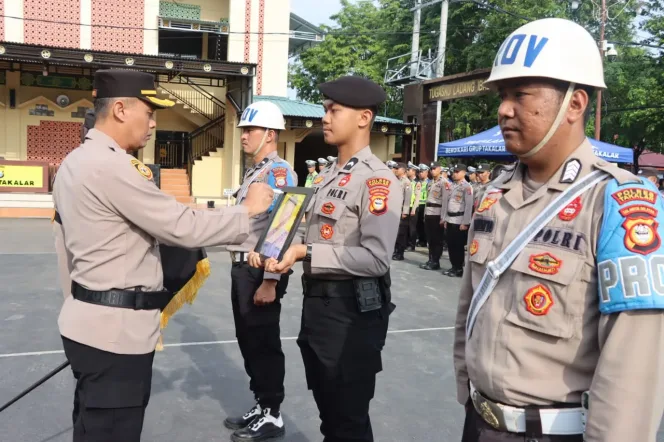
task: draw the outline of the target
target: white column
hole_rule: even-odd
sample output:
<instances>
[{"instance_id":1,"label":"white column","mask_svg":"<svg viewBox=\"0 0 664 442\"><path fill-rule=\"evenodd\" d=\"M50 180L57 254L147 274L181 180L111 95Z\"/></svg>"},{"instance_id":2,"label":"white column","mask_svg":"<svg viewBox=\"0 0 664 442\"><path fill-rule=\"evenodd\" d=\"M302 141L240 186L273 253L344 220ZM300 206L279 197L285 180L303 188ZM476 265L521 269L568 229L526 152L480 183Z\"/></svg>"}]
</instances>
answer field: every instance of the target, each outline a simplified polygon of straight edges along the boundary
<instances>
[{"instance_id":1,"label":"white column","mask_svg":"<svg viewBox=\"0 0 664 442\"><path fill-rule=\"evenodd\" d=\"M144 27L143 36L144 40L143 45L143 53L149 55L157 55L159 51L158 30L159 0L145 0L144 7ZM148 29L155 29L153 30L146 30Z\"/></svg>"},{"instance_id":2,"label":"white column","mask_svg":"<svg viewBox=\"0 0 664 442\"><path fill-rule=\"evenodd\" d=\"M23 22L24 13L23 0L9 0L4 2L4 12L5 16L4 18L5 40L9 42L24 43L24 20ZM16 18L10 18L8 17L18 17Z\"/></svg>"},{"instance_id":3,"label":"white column","mask_svg":"<svg viewBox=\"0 0 664 442\"><path fill-rule=\"evenodd\" d=\"M92 0L80 0L80 49L92 49L92 27L90 26L91 22L92 14Z\"/></svg>"}]
</instances>

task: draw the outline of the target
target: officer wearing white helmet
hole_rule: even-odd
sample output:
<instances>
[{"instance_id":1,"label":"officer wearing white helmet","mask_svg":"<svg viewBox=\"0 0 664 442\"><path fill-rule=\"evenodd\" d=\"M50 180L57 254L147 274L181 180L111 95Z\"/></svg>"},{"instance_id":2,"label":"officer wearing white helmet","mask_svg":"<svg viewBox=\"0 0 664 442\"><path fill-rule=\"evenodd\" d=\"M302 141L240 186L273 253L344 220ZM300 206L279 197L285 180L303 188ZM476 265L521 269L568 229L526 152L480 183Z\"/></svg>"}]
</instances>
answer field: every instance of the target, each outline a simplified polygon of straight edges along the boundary
<instances>
[{"instance_id":1,"label":"officer wearing white helmet","mask_svg":"<svg viewBox=\"0 0 664 442\"><path fill-rule=\"evenodd\" d=\"M662 239L664 232L664 205L655 185L596 157L585 133L585 119L594 89L605 89L602 61L594 38L582 27L564 19L550 18L528 23L511 34L498 50L487 85L499 93L501 100L498 117L507 150L519 158L518 164L490 184L476 210L469 234L469 258L461 288L456 325L454 357L459 402L467 409L462 441L575 441L598 442L655 441L664 408L664 300Z\"/></svg>"},{"instance_id":2,"label":"officer wearing white helmet","mask_svg":"<svg viewBox=\"0 0 664 442\"><path fill-rule=\"evenodd\" d=\"M318 169L319 173L328 166L329 162L324 158L320 157L322 158L318 158Z\"/></svg>"},{"instance_id":3,"label":"officer wearing white helmet","mask_svg":"<svg viewBox=\"0 0 664 442\"><path fill-rule=\"evenodd\" d=\"M231 255L231 294L237 341L244 359L245 367L256 403L248 412L241 416L228 418L223 422L226 427L235 430L230 439L235 442L260 441L285 434L284 423L280 413L280 406L284 399L285 360L280 341L280 324L281 299L286 293L289 275L272 274L248 266L248 255L253 252L261 234L267 227L274 202L268 212L250 220L249 237L242 245L227 247ZM236 196L238 202L242 201L248 187L253 183L261 182L266 183L276 190L297 185L297 177L290 164L278 157L277 148L280 131L285 129L284 118L278 106L271 102L261 101L252 104L243 112L238 127L242 129L241 143L244 152L253 157L253 166L246 171L242 185Z\"/></svg>"},{"instance_id":4,"label":"officer wearing white helmet","mask_svg":"<svg viewBox=\"0 0 664 442\"><path fill-rule=\"evenodd\" d=\"M307 160L306 162L308 173L308 174L306 178L305 187L312 187L313 181L318 175L318 172L316 172L316 161L312 160Z\"/></svg>"}]
</instances>

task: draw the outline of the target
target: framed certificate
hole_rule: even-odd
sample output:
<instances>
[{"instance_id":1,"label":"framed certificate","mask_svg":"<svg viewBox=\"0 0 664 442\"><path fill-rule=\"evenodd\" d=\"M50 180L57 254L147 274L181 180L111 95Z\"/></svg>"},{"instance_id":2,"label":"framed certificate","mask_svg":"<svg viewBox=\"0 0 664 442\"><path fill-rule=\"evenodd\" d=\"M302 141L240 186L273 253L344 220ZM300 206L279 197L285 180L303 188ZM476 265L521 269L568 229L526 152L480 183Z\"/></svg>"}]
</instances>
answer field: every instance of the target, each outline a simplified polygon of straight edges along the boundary
<instances>
[{"instance_id":1,"label":"framed certificate","mask_svg":"<svg viewBox=\"0 0 664 442\"><path fill-rule=\"evenodd\" d=\"M270 216L267 229L263 232L254 251L260 254L262 259L274 258L279 261L283 258L283 254L288 250L296 234L304 215L306 209L313 195L313 189L301 187L285 187L278 198Z\"/></svg>"}]
</instances>

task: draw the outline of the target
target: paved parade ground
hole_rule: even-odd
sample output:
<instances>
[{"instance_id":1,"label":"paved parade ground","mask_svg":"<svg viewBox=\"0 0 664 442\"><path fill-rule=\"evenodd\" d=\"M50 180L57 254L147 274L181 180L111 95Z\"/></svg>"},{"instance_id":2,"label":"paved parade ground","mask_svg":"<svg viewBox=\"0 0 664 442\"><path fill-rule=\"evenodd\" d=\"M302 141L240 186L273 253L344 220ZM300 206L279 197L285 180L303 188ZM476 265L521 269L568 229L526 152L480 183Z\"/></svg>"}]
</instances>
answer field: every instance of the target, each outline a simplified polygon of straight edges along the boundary
<instances>
[{"instance_id":1,"label":"paved parade ground","mask_svg":"<svg viewBox=\"0 0 664 442\"><path fill-rule=\"evenodd\" d=\"M438 272L419 270L418 265L427 260L424 249L417 253L407 252L405 261L392 265L393 299L398 307L391 317L390 332L383 355L384 371L379 375L375 398L370 406L376 442L430 442L459 441L463 422L462 407L456 403L452 358L453 326L460 279L443 276ZM185 307L171 321L165 335L166 349L155 356L152 396L147 412L142 440L166 442L230 441L230 432L221 423L226 416L244 413L252 404L242 360L235 338L230 299L230 262L227 252L209 251L213 272L194 305ZM4 403L65 360L56 323L62 300L56 274L56 264L50 223L46 220L0 220L0 286L3 294L0 310L0 403ZM71 442L71 413L74 384L68 368L0 414L0 442ZM283 302L281 335L286 356L286 399L282 407L287 432L284 440L293 442L320 441L318 413L311 393L306 389L302 361L295 339L299 329L302 298L300 281L301 269L299 263ZM449 263L445 258L441 264L447 269Z\"/></svg>"}]
</instances>

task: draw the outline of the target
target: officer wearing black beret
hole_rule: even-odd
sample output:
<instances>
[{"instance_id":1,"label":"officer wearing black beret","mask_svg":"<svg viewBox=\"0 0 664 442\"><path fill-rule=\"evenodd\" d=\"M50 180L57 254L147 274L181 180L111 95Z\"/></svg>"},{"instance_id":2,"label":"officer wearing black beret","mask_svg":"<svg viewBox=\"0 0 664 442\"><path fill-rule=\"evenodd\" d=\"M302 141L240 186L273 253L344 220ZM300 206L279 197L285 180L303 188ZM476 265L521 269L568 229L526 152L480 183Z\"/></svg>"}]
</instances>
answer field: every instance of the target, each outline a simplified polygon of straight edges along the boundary
<instances>
[{"instance_id":1,"label":"officer wearing black beret","mask_svg":"<svg viewBox=\"0 0 664 442\"><path fill-rule=\"evenodd\" d=\"M303 357L308 388L312 391L322 419L321 430L325 441L345 441L370 442L374 440L369 415L369 405L375 390L376 374L382 370L381 352L385 342L389 316L395 305L391 304L389 270L403 208L403 194L399 182L387 166L372 153L369 145L371 128L379 105L387 99L383 89L371 81L357 77L344 77L319 86L325 98L323 124L325 142L338 147L338 157L334 165L323 170L313 185L314 197L306 213L308 224L301 244L291 246L280 263L267 260L264 267L271 272L287 272L297 259L303 261L303 285L304 291L302 327L297 341Z\"/></svg>"},{"instance_id":2,"label":"officer wearing black beret","mask_svg":"<svg viewBox=\"0 0 664 442\"><path fill-rule=\"evenodd\" d=\"M195 273L198 266L210 268L201 247L240 244L247 238L251 217L267 211L273 199L273 191L264 183L249 191L243 205L214 210L196 210L178 202L155 186L152 171L131 154L145 147L156 125L152 113L157 109L172 106L173 102L158 98L153 76L146 73L122 70L101 70L96 72L94 81L95 113L87 115L85 126L94 125L85 135L83 144L69 153L60 166L53 189L55 246L64 301L58 320L64 350L76 381L73 417L73 442L139 442L151 390L153 359L160 335L160 319L167 320L182 303L192 301L204 275ZM170 253L171 260L163 258Z\"/></svg>"}]
</instances>

